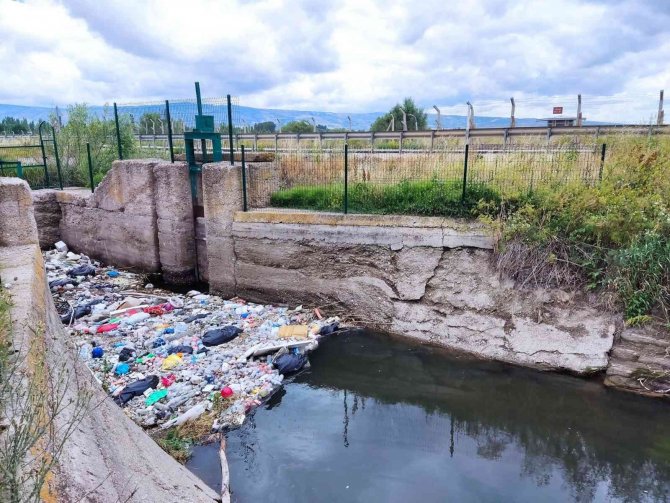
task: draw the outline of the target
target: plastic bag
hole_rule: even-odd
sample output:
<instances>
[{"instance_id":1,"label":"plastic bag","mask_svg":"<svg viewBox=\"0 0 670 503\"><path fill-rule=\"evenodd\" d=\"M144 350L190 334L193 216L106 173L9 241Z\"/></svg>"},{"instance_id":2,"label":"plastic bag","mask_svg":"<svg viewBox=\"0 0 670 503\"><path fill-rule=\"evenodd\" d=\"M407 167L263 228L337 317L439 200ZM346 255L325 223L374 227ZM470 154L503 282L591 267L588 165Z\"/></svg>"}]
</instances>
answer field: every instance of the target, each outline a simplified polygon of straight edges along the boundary
<instances>
[{"instance_id":1,"label":"plastic bag","mask_svg":"<svg viewBox=\"0 0 670 503\"><path fill-rule=\"evenodd\" d=\"M169 355L177 353L190 354L194 353L193 352L193 348L191 346L185 345L177 345L179 346L175 346L168 348L167 353Z\"/></svg>"},{"instance_id":2,"label":"plastic bag","mask_svg":"<svg viewBox=\"0 0 670 503\"><path fill-rule=\"evenodd\" d=\"M288 374L296 372L303 368L307 361L307 357L302 354L288 354L286 353L279 356L273 360L273 366L278 370L280 374Z\"/></svg>"},{"instance_id":3,"label":"plastic bag","mask_svg":"<svg viewBox=\"0 0 670 503\"><path fill-rule=\"evenodd\" d=\"M93 266L86 264L71 268L66 274L71 277L82 276L95 276L96 272L95 268Z\"/></svg>"},{"instance_id":4,"label":"plastic bag","mask_svg":"<svg viewBox=\"0 0 670 503\"><path fill-rule=\"evenodd\" d=\"M229 325L227 326L210 330L205 333L202 338L202 342L204 346L216 346L230 341L236 338L242 331L241 329L233 325Z\"/></svg>"},{"instance_id":5,"label":"plastic bag","mask_svg":"<svg viewBox=\"0 0 670 503\"><path fill-rule=\"evenodd\" d=\"M152 375L134 382L124 387L117 397L115 397L115 401L118 405L123 406L133 398L142 395L147 389L156 387L160 381L157 375Z\"/></svg>"},{"instance_id":6,"label":"plastic bag","mask_svg":"<svg viewBox=\"0 0 670 503\"><path fill-rule=\"evenodd\" d=\"M123 362L127 361L131 359L135 353L135 350L129 347L125 347L120 350L119 357L118 356L119 361Z\"/></svg>"},{"instance_id":7,"label":"plastic bag","mask_svg":"<svg viewBox=\"0 0 670 503\"><path fill-rule=\"evenodd\" d=\"M336 321L328 325L322 326L319 332L319 335L329 335L333 333L339 329L339 322Z\"/></svg>"}]
</instances>

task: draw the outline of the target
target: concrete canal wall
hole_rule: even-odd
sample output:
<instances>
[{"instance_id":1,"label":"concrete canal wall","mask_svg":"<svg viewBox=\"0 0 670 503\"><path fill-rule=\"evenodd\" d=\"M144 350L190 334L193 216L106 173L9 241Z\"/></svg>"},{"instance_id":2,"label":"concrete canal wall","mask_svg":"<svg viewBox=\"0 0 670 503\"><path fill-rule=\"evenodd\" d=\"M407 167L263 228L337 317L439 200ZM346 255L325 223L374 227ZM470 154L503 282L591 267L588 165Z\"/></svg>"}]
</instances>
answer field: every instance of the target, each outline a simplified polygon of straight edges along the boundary
<instances>
[{"instance_id":1,"label":"concrete canal wall","mask_svg":"<svg viewBox=\"0 0 670 503\"><path fill-rule=\"evenodd\" d=\"M27 183L17 179L0 178L0 277L11 298L12 346L19 352L20 374L26 376L25 386L44 400L40 405L48 412L37 416L48 421L45 434L30 453L31 459L39 461L41 456L49 457L53 452L45 447L59 444L63 439L63 432L69 432L62 450L56 453L55 460L40 494L40 501L85 501L108 502L128 501L149 502L160 501L167 502L184 501L215 502L220 497L188 470L164 451L110 399L78 357L74 344L69 340L57 315L47 283L43 260L40 251L31 195ZM92 240L81 237L79 243L88 244ZM11 434L12 429L0 430L0 434Z\"/></svg>"},{"instance_id":2,"label":"concrete canal wall","mask_svg":"<svg viewBox=\"0 0 670 503\"><path fill-rule=\"evenodd\" d=\"M94 194L41 192L36 198L36 213L43 245L50 245L56 234L75 249L111 263L149 271L163 271L169 281L191 278L197 261L200 278L209 282L211 290L226 296L238 295L255 301L316 304L347 313L361 324L481 356L540 369L588 373L606 370L609 384L634 391L649 392L638 380L639 368L656 373L670 371L670 358L655 354L666 342L655 334L649 335L655 346L623 326L621 314L605 311L584 293L551 289L519 289L491 266L493 240L486 227L478 223L438 218L331 214L307 212L258 211L242 212L241 169L224 162L204 165L198 204L203 206L194 216L186 165L152 161L118 161ZM269 176L266 167L261 163L249 167L249 175ZM53 205L54 197L62 214L55 230L57 210ZM88 217L103 221L103 225L84 222ZM263 200L268 194L254 193L249 196Z\"/></svg>"}]
</instances>

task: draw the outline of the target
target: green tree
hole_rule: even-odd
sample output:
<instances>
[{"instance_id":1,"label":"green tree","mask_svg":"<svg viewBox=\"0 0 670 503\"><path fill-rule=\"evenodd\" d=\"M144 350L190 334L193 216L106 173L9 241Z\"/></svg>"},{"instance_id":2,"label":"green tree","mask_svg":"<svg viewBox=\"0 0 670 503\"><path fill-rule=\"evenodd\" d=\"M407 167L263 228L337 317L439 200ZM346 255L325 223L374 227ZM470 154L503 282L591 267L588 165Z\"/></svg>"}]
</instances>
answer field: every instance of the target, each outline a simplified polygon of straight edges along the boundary
<instances>
[{"instance_id":1,"label":"green tree","mask_svg":"<svg viewBox=\"0 0 670 503\"><path fill-rule=\"evenodd\" d=\"M276 124L272 121L263 121L265 122L255 123L253 129L254 133L260 134L269 133L275 133Z\"/></svg>"},{"instance_id":2,"label":"green tree","mask_svg":"<svg viewBox=\"0 0 670 503\"><path fill-rule=\"evenodd\" d=\"M68 107L68 121L58 132L58 144L64 181L67 185L88 186L89 182L86 143L90 143L95 183L99 182L111 167L112 162L118 158L118 151L114 116L107 104L103 109L102 118L90 113L86 104L76 104ZM129 115L123 114L119 117L121 143L124 158L130 158L135 152L135 140L132 121Z\"/></svg>"},{"instance_id":3,"label":"green tree","mask_svg":"<svg viewBox=\"0 0 670 503\"><path fill-rule=\"evenodd\" d=\"M305 120L301 120L299 121L292 121L288 123L282 127L282 132L291 133L308 133L313 132L313 127L310 123Z\"/></svg>"},{"instance_id":4,"label":"green tree","mask_svg":"<svg viewBox=\"0 0 670 503\"><path fill-rule=\"evenodd\" d=\"M406 97L402 103L398 103L387 113L377 118L371 126L371 131L386 131L393 117L395 122L394 127L395 131L403 131L403 108L406 114L407 130L422 130L427 129L427 114L417 106L411 97Z\"/></svg>"}]
</instances>

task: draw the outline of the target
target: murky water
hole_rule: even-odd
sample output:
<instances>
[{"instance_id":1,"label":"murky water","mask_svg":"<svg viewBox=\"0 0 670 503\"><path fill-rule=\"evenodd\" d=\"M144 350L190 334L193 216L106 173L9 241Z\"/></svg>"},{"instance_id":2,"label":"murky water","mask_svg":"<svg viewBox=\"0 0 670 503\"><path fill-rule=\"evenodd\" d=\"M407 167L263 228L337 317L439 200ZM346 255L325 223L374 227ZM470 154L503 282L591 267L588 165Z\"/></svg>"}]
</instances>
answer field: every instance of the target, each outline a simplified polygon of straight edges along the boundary
<instances>
[{"instance_id":1,"label":"murky water","mask_svg":"<svg viewBox=\"0 0 670 503\"><path fill-rule=\"evenodd\" d=\"M228 454L234 502L277 501L308 502L319 501L406 502L415 501L495 502L500 501L670 501L670 404L609 390L597 382L457 357L431 347L418 346L377 334L358 333L331 337L311 357L312 369L296 378L253 415L244 427L228 434ZM219 474L216 448L202 448L192 462Z\"/></svg>"}]
</instances>

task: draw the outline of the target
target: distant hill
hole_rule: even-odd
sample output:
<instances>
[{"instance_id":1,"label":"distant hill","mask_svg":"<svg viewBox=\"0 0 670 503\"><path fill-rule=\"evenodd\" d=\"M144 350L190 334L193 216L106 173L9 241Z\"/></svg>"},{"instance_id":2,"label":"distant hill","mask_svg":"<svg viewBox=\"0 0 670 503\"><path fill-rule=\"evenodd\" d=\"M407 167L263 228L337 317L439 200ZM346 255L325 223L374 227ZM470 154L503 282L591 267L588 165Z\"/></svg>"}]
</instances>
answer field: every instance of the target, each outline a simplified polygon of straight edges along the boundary
<instances>
[{"instance_id":1,"label":"distant hill","mask_svg":"<svg viewBox=\"0 0 670 503\"><path fill-rule=\"evenodd\" d=\"M291 121L305 120L311 123L312 117L317 124L325 126L329 129L350 129L348 116L351 116L351 129L367 131L376 118L384 114L384 112L354 113L346 113L255 108L237 105L234 109L233 121L236 126L251 125L261 122L279 120L283 125ZM0 119L7 116L33 121L46 120L54 112L54 108L47 107L0 104ZM196 107L194 101L178 101L170 103L172 118L183 120L187 127L193 126ZM147 105L119 105L119 112L132 114L136 121L146 112L162 113L164 106L155 104ZM227 124L227 112L225 104L212 104L204 103L203 114L214 115L216 124ZM509 125L509 117L491 117L477 116L476 121L477 128L505 127ZM442 127L447 129L464 128L467 120L465 116L455 115L441 115ZM544 124L534 118L517 118L517 126L536 126ZM90 112L102 116L104 107L100 106L89 106ZM436 114L428 113L428 127L435 127ZM63 107L59 112L63 121L67 122L67 110ZM597 122L587 121L586 124L598 125Z\"/></svg>"}]
</instances>

